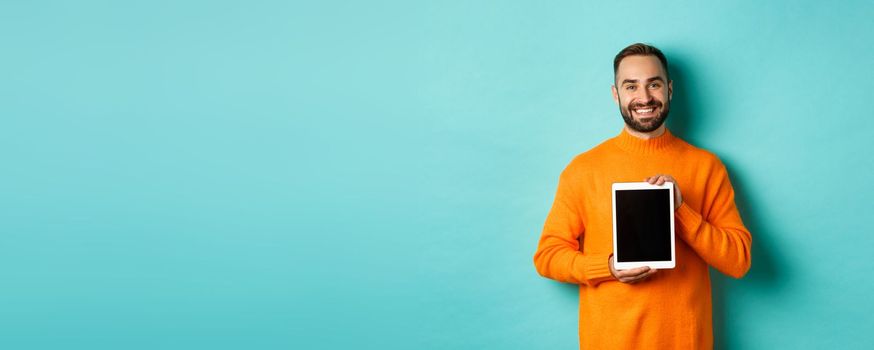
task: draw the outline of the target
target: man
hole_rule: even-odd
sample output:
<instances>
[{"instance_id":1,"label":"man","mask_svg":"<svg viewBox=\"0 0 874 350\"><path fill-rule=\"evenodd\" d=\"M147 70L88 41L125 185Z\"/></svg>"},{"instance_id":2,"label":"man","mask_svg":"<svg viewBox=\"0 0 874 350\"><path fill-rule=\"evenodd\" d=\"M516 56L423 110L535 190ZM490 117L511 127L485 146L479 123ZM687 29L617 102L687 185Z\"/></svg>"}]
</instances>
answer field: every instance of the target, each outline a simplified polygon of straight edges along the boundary
<instances>
[{"instance_id":1,"label":"man","mask_svg":"<svg viewBox=\"0 0 874 350\"><path fill-rule=\"evenodd\" d=\"M750 268L751 235L743 224L734 202L734 193L724 166L715 155L691 145L671 134L664 124L669 112L673 86L669 76L667 60L659 49L645 44L634 44L620 51L614 61L613 98L626 124L619 135L574 158L561 174L555 199L546 221L534 259L537 272L547 278L579 285L579 346L584 349L708 349L713 347L711 293L708 265L735 278L741 278ZM617 271L613 266L612 247L612 183L637 181L660 185L667 181L674 182L676 230L676 268L657 271L646 267Z\"/></svg>"}]
</instances>

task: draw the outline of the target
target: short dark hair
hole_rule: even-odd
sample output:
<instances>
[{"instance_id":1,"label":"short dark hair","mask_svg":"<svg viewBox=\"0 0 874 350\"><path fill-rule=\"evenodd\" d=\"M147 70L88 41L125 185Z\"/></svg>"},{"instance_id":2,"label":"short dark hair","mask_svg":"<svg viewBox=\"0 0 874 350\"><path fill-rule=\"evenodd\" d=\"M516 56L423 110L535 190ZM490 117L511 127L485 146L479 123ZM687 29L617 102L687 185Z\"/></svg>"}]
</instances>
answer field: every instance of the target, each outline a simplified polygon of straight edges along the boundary
<instances>
[{"instance_id":1,"label":"short dark hair","mask_svg":"<svg viewBox=\"0 0 874 350\"><path fill-rule=\"evenodd\" d=\"M656 56L660 61L666 74L667 79L670 80L670 75L668 69L668 64L665 55L657 48L653 46L641 43L636 43L626 47L615 56L613 65L614 71L614 80L618 70L619 64L625 57L637 55L640 56Z\"/></svg>"}]
</instances>

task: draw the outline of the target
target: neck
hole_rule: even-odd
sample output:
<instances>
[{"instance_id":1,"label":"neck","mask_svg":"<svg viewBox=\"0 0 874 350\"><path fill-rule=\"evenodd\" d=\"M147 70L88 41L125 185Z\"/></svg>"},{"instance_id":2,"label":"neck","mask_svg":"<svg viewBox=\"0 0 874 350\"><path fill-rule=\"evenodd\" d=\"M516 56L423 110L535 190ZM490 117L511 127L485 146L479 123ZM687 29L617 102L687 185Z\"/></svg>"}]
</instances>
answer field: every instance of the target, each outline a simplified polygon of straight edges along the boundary
<instances>
[{"instance_id":1,"label":"neck","mask_svg":"<svg viewBox=\"0 0 874 350\"><path fill-rule=\"evenodd\" d=\"M630 128L626 124L625 128L626 132L633 136L643 140L647 140L661 136L665 131L666 126L663 124L658 128L650 132L642 132L636 131Z\"/></svg>"}]
</instances>

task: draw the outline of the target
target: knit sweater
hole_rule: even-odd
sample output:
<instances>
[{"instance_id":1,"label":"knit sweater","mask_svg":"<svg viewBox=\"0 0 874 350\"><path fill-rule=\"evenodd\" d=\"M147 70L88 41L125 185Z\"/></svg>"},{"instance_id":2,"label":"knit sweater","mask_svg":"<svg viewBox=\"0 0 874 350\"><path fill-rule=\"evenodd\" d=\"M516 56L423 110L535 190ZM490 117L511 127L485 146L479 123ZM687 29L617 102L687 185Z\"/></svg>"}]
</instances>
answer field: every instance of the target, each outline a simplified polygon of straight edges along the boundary
<instances>
[{"instance_id":1,"label":"knit sweater","mask_svg":"<svg viewBox=\"0 0 874 350\"><path fill-rule=\"evenodd\" d=\"M708 265L727 275L739 279L750 269L751 235L742 222L734 201L734 192L723 164L715 155L686 143L666 130L663 135L649 140L640 139L623 130L619 135L574 158L561 174L554 202L546 220L534 259L537 271L543 276L555 280L579 285L579 336L581 349L711 349L713 345L711 290ZM676 268L658 271L646 280L633 284L620 283L610 273L608 261L612 251L612 199L611 184L617 182L637 182L659 173L673 176L682 195L682 205L675 211L676 247Z\"/></svg>"}]
</instances>

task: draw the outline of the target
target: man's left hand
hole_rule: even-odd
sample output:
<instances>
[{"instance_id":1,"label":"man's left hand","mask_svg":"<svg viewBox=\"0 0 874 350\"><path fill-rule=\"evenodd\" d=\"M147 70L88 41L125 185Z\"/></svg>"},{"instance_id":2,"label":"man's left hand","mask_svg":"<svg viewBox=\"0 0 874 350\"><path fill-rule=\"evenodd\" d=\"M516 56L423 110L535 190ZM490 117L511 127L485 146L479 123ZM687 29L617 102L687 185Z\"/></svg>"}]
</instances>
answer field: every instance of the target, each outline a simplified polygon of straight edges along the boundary
<instances>
[{"instance_id":1,"label":"man's left hand","mask_svg":"<svg viewBox=\"0 0 874 350\"><path fill-rule=\"evenodd\" d=\"M644 180L645 181L651 184L660 186L667 182L673 183L674 191L674 205L676 210L681 206L682 202L682 196L677 182L672 176L663 174L657 174L659 175L651 176Z\"/></svg>"}]
</instances>

